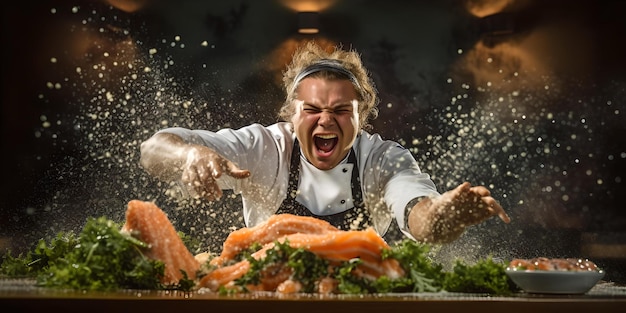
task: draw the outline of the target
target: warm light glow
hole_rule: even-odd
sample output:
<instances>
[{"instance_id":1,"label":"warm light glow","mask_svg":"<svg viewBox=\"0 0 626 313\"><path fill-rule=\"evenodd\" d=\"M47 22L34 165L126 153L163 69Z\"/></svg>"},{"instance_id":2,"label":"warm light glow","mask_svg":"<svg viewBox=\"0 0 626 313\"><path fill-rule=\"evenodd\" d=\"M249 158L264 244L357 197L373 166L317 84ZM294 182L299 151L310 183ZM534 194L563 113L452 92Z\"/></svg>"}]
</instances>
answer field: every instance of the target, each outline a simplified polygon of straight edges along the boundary
<instances>
[{"instance_id":1,"label":"warm light glow","mask_svg":"<svg viewBox=\"0 0 626 313\"><path fill-rule=\"evenodd\" d=\"M272 72L276 74L275 79L276 84L282 85L282 73L291 60L293 55L298 48L312 39L295 38L291 38L284 41L273 50L268 57L269 62L263 62L262 65L267 71ZM328 51L332 51L333 47L337 46L337 42L322 38L316 37L314 41Z\"/></svg>"},{"instance_id":2,"label":"warm light glow","mask_svg":"<svg viewBox=\"0 0 626 313\"><path fill-rule=\"evenodd\" d=\"M470 0L465 3L467 9L469 13L480 18L500 12L508 5L514 0L500 0L490 1Z\"/></svg>"},{"instance_id":3,"label":"warm light glow","mask_svg":"<svg viewBox=\"0 0 626 313\"><path fill-rule=\"evenodd\" d=\"M480 18L501 12L508 8L519 8L524 6L529 3L530 0L465 0L465 6L470 14Z\"/></svg>"},{"instance_id":4,"label":"warm light glow","mask_svg":"<svg viewBox=\"0 0 626 313\"><path fill-rule=\"evenodd\" d=\"M105 3L106 2L112 6L120 10L128 13L132 13L137 11L145 7L146 3L150 0L105 0Z\"/></svg>"},{"instance_id":5,"label":"warm light glow","mask_svg":"<svg viewBox=\"0 0 626 313\"><path fill-rule=\"evenodd\" d=\"M314 34L319 33L319 29L317 28L299 28L298 32L304 34Z\"/></svg>"},{"instance_id":6,"label":"warm light glow","mask_svg":"<svg viewBox=\"0 0 626 313\"><path fill-rule=\"evenodd\" d=\"M296 12L304 12L308 11L315 12L319 12L324 10L334 4L338 0L279 0L280 3Z\"/></svg>"},{"instance_id":7,"label":"warm light glow","mask_svg":"<svg viewBox=\"0 0 626 313\"><path fill-rule=\"evenodd\" d=\"M543 78L548 77L557 77L566 73L578 76L593 71L594 63L593 59L594 39L589 36L583 36L584 32L582 28L578 29L574 24L567 23L565 24L553 24L541 27L535 27L532 32L511 40L500 42L496 45L489 45L482 41L478 41L474 46L463 53L454 65L455 73L464 73L458 77L453 73L454 80L467 81L472 81L477 88L486 88L491 84L498 82L504 82L514 79L524 80L527 91L538 92L544 89L546 82ZM512 93L520 87L516 84L499 84L500 90ZM555 89L558 84L558 80L554 79L549 82ZM470 79L467 75L472 75Z\"/></svg>"}]
</instances>

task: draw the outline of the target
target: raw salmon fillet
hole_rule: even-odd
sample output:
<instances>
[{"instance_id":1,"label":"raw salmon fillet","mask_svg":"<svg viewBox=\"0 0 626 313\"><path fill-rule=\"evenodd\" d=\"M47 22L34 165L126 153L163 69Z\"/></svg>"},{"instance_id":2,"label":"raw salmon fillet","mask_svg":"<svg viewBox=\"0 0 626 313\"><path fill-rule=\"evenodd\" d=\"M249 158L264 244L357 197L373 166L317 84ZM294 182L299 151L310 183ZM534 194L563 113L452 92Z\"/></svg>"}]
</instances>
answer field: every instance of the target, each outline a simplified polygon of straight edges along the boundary
<instances>
[{"instance_id":1,"label":"raw salmon fillet","mask_svg":"<svg viewBox=\"0 0 626 313\"><path fill-rule=\"evenodd\" d=\"M165 273L162 282L166 284L175 284L183 277L182 270L187 274L187 278L197 280L197 287L204 287L216 291L221 287L234 288L235 280L245 275L251 267L249 260L235 261L236 255L255 244L261 244L262 248L250 255L256 259L264 258L268 250L273 248L277 242L281 243L288 242L290 246L307 250L335 264L357 258L363 262L357 266L354 275L369 279L375 279L383 275L393 279L405 276L404 271L396 259L382 259L382 251L391 247L371 228L361 231L342 231L325 221L314 218L287 214L274 215L265 222L253 227L239 229L231 233L224 242L222 253L208 262L214 266L201 277L197 277L201 264L185 246L166 214L152 202L133 200L128 203L125 223L122 230L151 246L145 252L147 257L165 262ZM298 292L301 283L291 280L292 269L278 265L264 274L259 285L247 286L247 290L270 291L289 293ZM320 292L328 293L333 292L337 282L327 276L320 283Z\"/></svg>"},{"instance_id":2,"label":"raw salmon fillet","mask_svg":"<svg viewBox=\"0 0 626 313\"><path fill-rule=\"evenodd\" d=\"M165 272L161 283L168 284L177 284L183 276L182 271L186 273L188 279L195 279L200 266L198 262L184 244L177 232L165 213L155 203L136 200L131 200L128 204L126 212L126 221L121 230L129 233L134 237L148 244L151 247L145 251L146 256L152 259L162 261L165 265Z\"/></svg>"},{"instance_id":3,"label":"raw salmon fillet","mask_svg":"<svg viewBox=\"0 0 626 313\"><path fill-rule=\"evenodd\" d=\"M325 259L333 261L347 261L351 259L357 258L361 259L362 263L359 267L361 271L360 275L373 279L377 278L384 275L392 279L402 277L405 273L398 261L395 259L382 259L381 253L383 249L389 249L388 244L371 228L360 231L339 231L329 232L322 234L306 234L298 233L289 235L277 240L281 242L288 240L290 246L296 248L302 248L311 252Z\"/></svg>"},{"instance_id":4,"label":"raw salmon fillet","mask_svg":"<svg viewBox=\"0 0 626 313\"><path fill-rule=\"evenodd\" d=\"M264 258L267 250L273 248L276 241L282 243L286 241L294 248L302 248L312 252L325 259L337 262L346 261L356 258L360 258L362 262L358 267L355 275L370 279L375 279L383 275L393 279L401 277L406 274L396 259L382 259L381 251L390 248L386 242L371 228L361 231L342 231L331 226L324 221L308 217L304 217L287 214L282 214L274 216L266 222L252 228L244 228L234 232L226 239L224 246L224 252L220 257L219 264L231 259L237 251L248 248L254 242L264 244L263 248L252 254L255 259ZM200 286L215 290L222 286L231 286L235 280L245 275L250 268L250 264L246 259L237 263L220 267L210 272L200 280ZM256 290L274 291L284 281L288 280L289 276L283 276L282 280L277 282L275 277L269 282L270 278L263 279Z\"/></svg>"},{"instance_id":5,"label":"raw salmon fillet","mask_svg":"<svg viewBox=\"0 0 626 313\"><path fill-rule=\"evenodd\" d=\"M219 265L226 261L231 260L239 253L255 243L263 245L274 241L284 236L297 233L308 234L322 234L331 231L338 231L338 229L325 221L311 217L292 215L294 214L281 214L272 216L265 222L253 227L245 227L232 232L228 236L223 245L223 249L219 257L215 258L211 261L211 265Z\"/></svg>"}]
</instances>

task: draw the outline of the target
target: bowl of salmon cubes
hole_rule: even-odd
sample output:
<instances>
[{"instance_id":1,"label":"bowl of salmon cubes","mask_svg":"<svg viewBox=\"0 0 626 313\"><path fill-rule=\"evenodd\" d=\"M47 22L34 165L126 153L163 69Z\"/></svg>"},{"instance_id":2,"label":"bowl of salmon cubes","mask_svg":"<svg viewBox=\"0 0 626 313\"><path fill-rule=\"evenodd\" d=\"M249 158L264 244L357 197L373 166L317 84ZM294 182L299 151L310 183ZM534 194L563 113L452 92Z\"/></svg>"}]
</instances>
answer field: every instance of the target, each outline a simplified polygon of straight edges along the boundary
<instances>
[{"instance_id":1,"label":"bowl of salmon cubes","mask_svg":"<svg viewBox=\"0 0 626 313\"><path fill-rule=\"evenodd\" d=\"M593 262L586 259L566 258L550 258L540 257L530 259L513 259L506 269L506 273L517 286L528 293L559 294L582 294L586 293L600 281L606 273Z\"/></svg>"}]
</instances>

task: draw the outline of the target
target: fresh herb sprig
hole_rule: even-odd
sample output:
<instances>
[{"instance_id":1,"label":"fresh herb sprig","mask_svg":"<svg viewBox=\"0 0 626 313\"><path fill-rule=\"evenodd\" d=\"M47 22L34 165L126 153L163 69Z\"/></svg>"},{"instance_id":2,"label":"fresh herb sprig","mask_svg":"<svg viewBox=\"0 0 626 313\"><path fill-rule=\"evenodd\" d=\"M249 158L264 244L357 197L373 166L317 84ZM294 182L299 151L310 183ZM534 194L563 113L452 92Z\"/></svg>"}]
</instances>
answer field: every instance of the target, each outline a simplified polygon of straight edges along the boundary
<instances>
[{"instance_id":1,"label":"fresh herb sprig","mask_svg":"<svg viewBox=\"0 0 626 313\"><path fill-rule=\"evenodd\" d=\"M98 218L89 218L78 238L78 242L64 255L49 263L49 267L37 276L38 284L42 286L62 288L94 290L139 289L161 289L160 279L164 276L164 264L159 261L152 260L144 256L142 249L148 248L146 244L121 231L121 225L103 217Z\"/></svg>"},{"instance_id":2,"label":"fresh herb sprig","mask_svg":"<svg viewBox=\"0 0 626 313\"><path fill-rule=\"evenodd\" d=\"M164 274L164 263L152 260L144 256L142 249L148 248L146 244L121 231L121 224L105 218L89 218L78 236L71 232L61 232L51 240L40 239L33 250L15 257L9 252L4 256L0 272L4 275L12 277L19 276L34 277L40 286L84 290L112 290L128 288L133 289L161 289L165 287L160 284L160 279Z\"/></svg>"},{"instance_id":3,"label":"fresh herb sprig","mask_svg":"<svg viewBox=\"0 0 626 313\"><path fill-rule=\"evenodd\" d=\"M74 232L59 232L54 238L48 239L40 239L36 244L33 249L26 252L23 252L16 256L13 256L11 251L7 251L0 267L0 274L10 277L35 277L49 267L50 263L54 263L58 259L64 256L78 244L78 239Z\"/></svg>"},{"instance_id":4,"label":"fresh herb sprig","mask_svg":"<svg viewBox=\"0 0 626 313\"><path fill-rule=\"evenodd\" d=\"M457 260L454 265L452 271L445 273L445 277L443 281L443 288L449 292L481 293L501 295L508 295L519 289L506 274L505 271L506 266L490 257L477 261L475 264L469 265Z\"/></svg>"},{"instance_id":5,"label":"fresh herb sprig","mask_svg":"<svg viewBox=\"0 0 626 313\"><path fill-rule=\"evenodd\" d=\"M397 243L389 249L382 250L382 258L393 258L398 260L408 274L407 277L398 279L394 281L389 282L386 288L396 292L436 292L442 290L441 281L444 274L442 266L432 260L428 255L431 250L431 246L407 239Z\"/></svg>"}]
</instances>

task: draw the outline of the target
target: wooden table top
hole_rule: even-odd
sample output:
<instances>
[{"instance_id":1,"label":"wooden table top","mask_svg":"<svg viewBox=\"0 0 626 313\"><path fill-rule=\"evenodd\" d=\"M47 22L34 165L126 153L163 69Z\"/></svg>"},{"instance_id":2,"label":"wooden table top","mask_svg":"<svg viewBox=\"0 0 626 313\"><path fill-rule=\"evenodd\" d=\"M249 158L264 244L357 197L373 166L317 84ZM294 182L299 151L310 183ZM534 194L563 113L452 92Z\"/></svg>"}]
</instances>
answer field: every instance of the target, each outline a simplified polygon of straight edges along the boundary
<instances>
[{"instance_id":1,"label":"wooden table top","mask_svg":"<svg viewBox=\"0 0 626 313\"><path fill-rule=\"evenodd\" d=\"M276 313L281 312L297 313L312 312L375 312L379 313L394 312L471 312L475 311L504 313L527 312L601 313L626 312L626 287L607 282L601 282L586 294L578 295L559 295L519 293L506 297L489 295L440 292L436 293L380 294L372 295L312 295L308 294L282 295L271 293L259 293L228 295L221 295L213 292L197 291L192 292L127 290L112 292L86 292L35 287L33 281L15 280L0 280L0 306L3 312L55 312L145 312L242 312L255 313L260 311Z\"/></svg>"}]
</instances>

